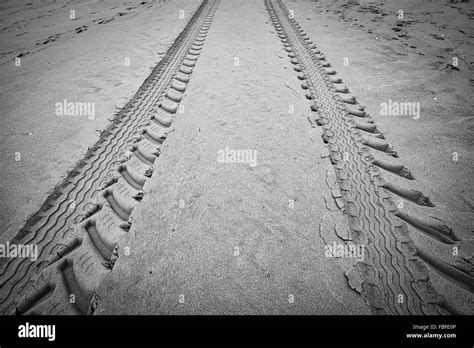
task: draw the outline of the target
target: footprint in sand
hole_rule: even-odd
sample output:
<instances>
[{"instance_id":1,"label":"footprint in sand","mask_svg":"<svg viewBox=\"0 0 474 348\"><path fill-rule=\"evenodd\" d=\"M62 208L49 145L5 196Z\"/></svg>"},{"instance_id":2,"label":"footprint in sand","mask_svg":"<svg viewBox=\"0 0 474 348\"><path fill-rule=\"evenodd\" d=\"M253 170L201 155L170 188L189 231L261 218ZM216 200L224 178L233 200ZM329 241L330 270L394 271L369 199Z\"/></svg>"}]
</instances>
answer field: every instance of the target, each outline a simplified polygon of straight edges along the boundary
<instances>
[{"instance_id":1,"label":"footprint in sand","mask_svg":"<svg viewBox=\"0 0 474 348\"><path fill-rule=\"evenodd\" d=\"M435 34L431 34L429 35L438 40L445 40L445 38L439 35Z\"/></svg>"},{"instance_id":2,"label":"footprint in sand","mask_svg":"<svg viewBox=\"0 0 474 348\"><path fill-rule=\"evenodd\" d=\"M78 35L80 33L87 30L89 28L86 26L82 26L75 29L75 30Z\"/></svg>"}]
</instances>

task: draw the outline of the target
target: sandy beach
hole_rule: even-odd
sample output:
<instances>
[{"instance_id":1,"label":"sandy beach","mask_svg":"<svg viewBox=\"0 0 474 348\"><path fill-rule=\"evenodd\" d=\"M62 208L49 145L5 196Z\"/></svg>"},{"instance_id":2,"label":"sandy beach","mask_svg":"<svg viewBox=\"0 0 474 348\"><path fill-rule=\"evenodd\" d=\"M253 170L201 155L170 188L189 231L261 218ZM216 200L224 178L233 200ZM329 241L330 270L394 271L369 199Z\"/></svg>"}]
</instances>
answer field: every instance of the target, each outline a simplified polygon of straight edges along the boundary
<instances>
[{"instance_id":1,"label":"sandy beach","mask_svg":"<svg viewBox=\"0 0 474 348\"><path fill-rule=\"evenodd\" d=\"M471 182L473 167L474 9L471 2L441 1L209 1L102 1L54 2L3 1L0 5L0 68L1 138L0 240L39 244L39 262L1 263L5 281L0 303L8 314L139 314L474 314L474 188ZM367 247L361 263L353 257L328 257L327 246L352 244ZM66 290L56 290L45 296L44 285L63 279L80 297L79 305L64 305Z\"/></svg>"},{"instance_id":2,"label":"sandy beach","mask_svg":"<svg viewBox=\"0 0 474 348\"><path fill-rule=\"evenodd\" d=\"M0 187L1 203L0 221L3 227L0 240L10 240L23 225L26 217L35 212L51 189L98 137L98 132L104 129L114 114L128 102L186 24L189 16L195 11L198 1L131 1L120 3L113 1L89 2L71 1L64 4L53 2L8 1L2 3L0 39L1 44L0 63L1 86L0 101L2 107L1 130L2 161L1 177L6 183ZM93 117L86 115L56 115L56 103L65 101L95 104L95 113ZM21 59L19 67L15 65L17 56ZM71 11L75 11L75 19L70 19ZM180 11L184 11L184 18L180 18Z\"/></svg>"}]
</instances>

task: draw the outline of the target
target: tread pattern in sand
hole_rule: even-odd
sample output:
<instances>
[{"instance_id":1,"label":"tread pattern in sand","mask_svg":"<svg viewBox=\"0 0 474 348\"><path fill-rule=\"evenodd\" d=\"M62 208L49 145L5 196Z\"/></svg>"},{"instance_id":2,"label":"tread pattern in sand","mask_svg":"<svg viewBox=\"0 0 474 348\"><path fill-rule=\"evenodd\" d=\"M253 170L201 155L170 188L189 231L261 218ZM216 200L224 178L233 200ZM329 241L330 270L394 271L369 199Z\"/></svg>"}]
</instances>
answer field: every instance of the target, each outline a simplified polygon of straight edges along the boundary
<instances>
[{"instance_id":1,"label":"tread pattern in sand","mask_svg":"<svg viewBox=\"0 0 474 348\"><path fill-rule=\"evenodd\" d=\"M452 313L431 282L427 263L455 286L466 289L472 294L473 274L465 271L470 267L463 267L439 260L439 256L423 250L424 246L414 243L422 232L443 243L452 244L460 242L452 230L442 224L402 211L400 206L395 204L395 196L401 198L397 202L409 201L421 206L434 207L430 199L417 190L407 189L383 178L381 168L389 175L395 175L406 180L415 180L412 174L406 167L393 160L398 156L362 105L355 109L350 105L358 105L355 97L349 95L349 89L341 85L342 80L335 77L336 73L316 46L293 18L290 12L280 0L265 0L270 17L298 75L304 89L308 90L306 97L313 100L311 122L323 127L323 139L330 151L330 157L336 171L347 213L350 218L353 242L365 245L368 256L346 274L351 286L360 292L376 314L445 314ZM460 264L466 266L470 262L458 256Z\"/></svg>"},{"instance_id":2,"label":"tread pattern in sand","mask_svg":"<svg viewBox=\"0 0 474 348\"><path fill-rule=\"evenodd\" d=\"M129 218L133 209L144 196L143 186L153 172L153 163L160 153L160 147L166 137L179 106L194 66L200 54L219 0L204 0L189 21L187 25L132 99L114 118L109 126L102 132L99 140L87 150L84 156L51 192L39 210L29 218L13 241L25 244L38 244L40 251L39 261L35 264L28 259L12 259L1 264L0 310L4 313L31 314L91 314L99 301L95 293L95 286L113 266L117 257L118 243L120 236L128 232L131 224Z\"/></svg>"}]
</instances>

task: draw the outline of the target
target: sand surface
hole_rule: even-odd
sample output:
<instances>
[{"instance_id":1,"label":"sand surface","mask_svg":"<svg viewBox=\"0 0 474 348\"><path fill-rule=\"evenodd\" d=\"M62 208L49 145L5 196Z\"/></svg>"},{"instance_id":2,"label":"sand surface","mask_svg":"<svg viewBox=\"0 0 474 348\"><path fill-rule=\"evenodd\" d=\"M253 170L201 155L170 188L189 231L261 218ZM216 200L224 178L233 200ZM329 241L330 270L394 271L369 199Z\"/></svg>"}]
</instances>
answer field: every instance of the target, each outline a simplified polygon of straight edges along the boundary
<instances>
[{"instance_id":1,"label":"sand surface","mask_svg":"<svg viewBox=\"0 0 474 348\"><path fill-rule=\"evenodd\" d=\"M98 137L98 130L104 129L112 115L131 98L186 24L199 2L179 0L171 2L155 1L119 1L70 1L66 3L46 2L10 1L2 2L0 13L0 102L2 109L0 128L1 163L0 174L2 181L0 188L0 240L9 240L18 232L28 215L36 211L48 192ZM66 100L70 102L82 102L95 103L95 118L88 115L56 116L56 103ZM70 19L70 10L75 10L75 20ZM20 66L15 66L15 59L21 57ZM180 18L181 9L185 16Z\"/></svg>"},{"instance_id":2,"label":"sand surface","mask_svg":"<svg viewBox=\"0 0 474 348\"><path fill-rule=\"evenodd\" d=\"M183 112L179 114L155 164L155 173L145 186L146 196L134 211L132 230L120 243L119 258L113 270L97 291L102 299L97 314L149 313L154 314L315 314L370 314L369 308L348 284L344 274L351 262L324 257L324 245L335 241L334 226L346 223L330 188L334 173L323 144L320 129L308 126L309 104L287 56L267 16L263 2L222 0L186 93ZM64 5L42 3L29 12L27 2L7 2L0 4L0 102L2 106L1 133L2 155L0 201L1 240L10 239L19 229L27 215L37 210L46 193L97 137L97 129L103 129L114 112L130 98L187 22L177 14L181 9L190 14L199 1L176 0L169 2L72 2ZM417 180L406 184L430 197L437 207L421 207L405 202L413 212L441 219L472 249L474 238L473 138L474 36L472 3L458 3L419 1L386 2L378 1L287 1L287 6L361 104L365 107ZM454 313L474 314L473 295L434 275L438 292L444 295ZM95 102L96 117L55 115L55 103L64 100ZM256 151L256 167L243 163L218 163L218 151L228 148ZM383 115L380 105L387 101L420 103L420 115ZM70 9L76 9L76 20L69 19ZM21 55L21 67L15 67L15 57ZM123 64L130 57L130 67ZM22 159L14 160L18 151Z\"/></svg>"},{"instance_id":3,"label":"sand surface","mask_svg":"<svg viewBox=\"0 0 474 348\"><path fill-rule=\"evenodd\" d=\"M147 195L133 218L133 230L121 244L121 248L129 248L130 256L119 258L110 279L106 279L99 295L102 299L99 314L139 313L168 314L308 314L315 313L338 314L369 314L368 309L356 292L350 289L337 260L324 257L324 220L333 214L337 220L343 218L327 208L326 199L334 205L334 199L326 182L327 171L332 169L328 158L320 158L324 150L320 130L309 127L305 116L310 104L297 92L299 85L289 62L280 60L284 51L270 24L266 23L265 6L246 0L235 2L222 2L217 12L183 104L186 111L178 117L155 166L157 172L146 186ZM218 150L226 149L250 149L256 152L256 165L241 163L218 163ZM184 295L184 304L178 301ZM257 30L261 35L252 35Z\"/></svg>"},{"instance_id":4,"label":"sand surface","mask_svg":"<svg viewBox=\"0 0 474 348\"><path fill-rule=\"evenodd\" d=\"M474 104L472 100L474 82L474 28L472 24L474 13L472 4L466 3L450 4L441 2L369 2L361 1L359 5L347 4L340 6L326 2L290 2L288 7L294 10L295 17L327 56L332 65L344 82L363 105L365 105L379 127L396 149L400 157L412 171L416 179L415 186L437 202L438 213L451 224L461 223L459 227L464 236L472 236L474 197L474 187L471 183L474 159L473 143L474 135ZM407 116L382 115L380 103L390 101L420 103L420 117ZM457 69L452 66L454 57L459 59ZM403 19L397 19L398 10L404 11Z\"/></svg>"},{"instance_id":5,"label":"sand surface","mask_svg":"<svg viewBox=\"0 0 474 348\"><path fill-rule=\"evenodd\" d=\"M474 169L474 104L472 100L474 89L474 28L472 24L474 17L474 8L471 3L457 3L417 1L385 2L380 1L355 3L347 2L340 6L326 2L298 2L288 3L298 21L326 56L345 84L370 113L378 127L398 153L401 160L412 172L416 180L402 185L421 191L431 199L437 207L422 207L405 201L404 206L422 216L440 219L464 240L464 245L471 260L474 254L474 187L471 182ZM474 314L474 296L469 292L455 288L435 272L430 272L437 291L442 294L455 313ZM415 102L420 104L420 114L416 116L382 115L381 103L390 101ZM412 234L412 238L419 244L430 244L431 251L441 256L449 263L453 246L432 244L429 238ZM403 10L403 19L398 18L398 10ZM396 182L401 184L404 180L391 177ZM456 67L452 66L454 58L458 58Z\"/></svg>"}]
</instances>

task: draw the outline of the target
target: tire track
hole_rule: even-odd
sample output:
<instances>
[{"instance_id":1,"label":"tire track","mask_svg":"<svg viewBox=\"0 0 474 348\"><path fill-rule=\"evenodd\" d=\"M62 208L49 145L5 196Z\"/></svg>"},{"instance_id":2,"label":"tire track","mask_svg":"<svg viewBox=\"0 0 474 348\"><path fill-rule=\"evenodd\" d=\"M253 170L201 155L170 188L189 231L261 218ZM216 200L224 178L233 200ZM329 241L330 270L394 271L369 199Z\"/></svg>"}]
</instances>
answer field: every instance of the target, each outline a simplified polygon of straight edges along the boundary
<instances>
[{"instance_id":1,"label":"tire track","mask_svg":"<svg viewBox=\"0 0 474 348\"><path fill-rule=\"evenodd\" d=\"M88 311L85 303L70 306L65 295L73 289L81 298L90 300L93 287L99 276L114 266L110 258L118 257L114 253L119 234L126 233L131 223L122 218L128 217L136 203L143 197L144 191L135 187L143 187L144 180L152 174L154 160L159 154L159 146L166 137L166 131L158 130L158 124L154 121L160 117L173 117L177 110L166 110L169 105L174 106L174 100L169 97L171 88L177 88L179 93L183 92L201 49L214 12L219 4L216 0L204 0L194 14L185 28L130 102L115 116L111 123L102 133L99 140L87 150L85 155L53 190L37 213L30 217L14 241L22 241L29 233L33 236L26 241L38 243L41 249L40 267L28 260L11 259L3 268L0 292L0 310L4 313L10 313L15 308L20 314L30 310L36 313L84 313ZM18 308L15 296L23 298ZM74 209L70 209L71 201L75 202ZM106 268L97 266L106 263ZM80 253L79 261L75 261ZM116 240L111 244L110 239Z\"/></svg>"},{"instance_id":2,"label":"tire track","mask_svg":"<svg viewBox=\"0 0 474 348\"><path fill-rule=\"evenodd\" d=\"M59 204L65 204L65 203L69 204L71 198L72 199L77 202L77 195L81 193L82 186L78 188L75 188L76 196L73 198L69 196L70 192L69 191L68 196ZM81 185L87 185L88 183L84 181L80 181L83 178L87 177L87 173L89 169L93 168L93 162L90 162L90 167L85 171L83 176L78 179ZM137 121L128 126L122 133L126 133L132 125L134 126L133 130L135 131L139 125L136 123L140 120L137 119ZM103 151L105 153L107 148L112 147L111 152L121 139L118 139L115 144L107 144ZM26 241L26 243L36 242L35 237L39 234L35 234L31 240ZM48 222L51 215L49 215L47 220L44 223L44 225L38 227L38 230L44 227ZM96 172L99 171L100 167L97 167L91 175L91 178L93 178ZM154 95L155 102L160 95L156 96L156 89ZM105 158L98 164L101 165L106 161ZM93 184L99 179L91 181L91 188ZM144 116L145 111L139 113L140 116ZM53 226L57 226L57 220L51 225ZM62 214L57 218L57 219L61 218ZM39 243L43 242L40 239ZM100 152L97 156L101 155ZM139 108L140 106L143 104L139 104ZM65 211L67 213L67 207ZM89 191L89 190L85 192L87 193ZM118 152L116 151L115 155ZM58 209L60 208L58 205ZM45 236L43 239L47 237ZM123 139L123 134L122 137Z\"/></svg>"},{"instance_id":3,"label":"tire track","mask_svg":"<svg viewBox=\"0 0 474 348\"><path fill-rule=\"evenodd\" d=\"M359 105L357 110L348 106L358 105L356 99L349 95L348 87L340 86L342 80L335 77L335 72L322 54L296 21L281 0L265 0L269 16L302 84L302 88L307 90L306 97L312 101L310 123L323 127L323 140L327 145L344 201L345 211L349 218L353 242L365 246L367 257L346 273L350 285L360 293L376 314L450 314L444 305L444 299L437 293L430 280L430 274L426 264L435 265L437 270L453 276L466 288L474 282L474 278L457 267L429 259L429 254L422 252L421 247L413 242L409 232L428 231L434 235L433 229L439 232L443 226L430 224L419 217L408 215L400 210L395 204L392 194L422 206L433 207L433 203L419 191L399 187L383 179L380 169L407 180L415 180L410 171L402 165L392 162L399 156L378 130L369 114ZM444 233L456 240L455 234L450 230ZM409 231L408 226L415 228Z\"/></svg>"}]
</instances>

